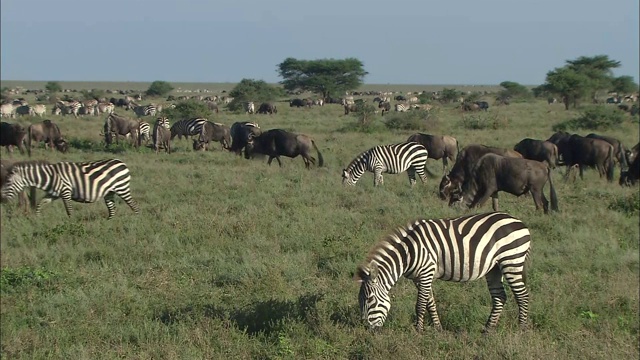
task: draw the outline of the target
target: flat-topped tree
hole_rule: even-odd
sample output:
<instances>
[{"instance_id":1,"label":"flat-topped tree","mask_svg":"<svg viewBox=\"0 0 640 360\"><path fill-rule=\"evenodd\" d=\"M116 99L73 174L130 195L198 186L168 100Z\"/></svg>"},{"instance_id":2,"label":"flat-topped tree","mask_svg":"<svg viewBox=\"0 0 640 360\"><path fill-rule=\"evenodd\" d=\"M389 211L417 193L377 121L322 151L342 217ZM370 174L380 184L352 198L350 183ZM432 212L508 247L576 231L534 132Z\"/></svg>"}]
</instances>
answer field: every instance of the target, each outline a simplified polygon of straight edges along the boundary
<instances>
[{"instance_id":1,"label":"flat-topped tree","mask_svg":"<svg viewBox=\"0 0 640 360\"><path fill-rule=\"evenodd\" d=\"M286 89L291 91L298 90L314 92L322 95L323 99L327 99L328 97L342 95L347 91L356 89L362 85L364 77L369 73L364 70L362 61L355 58L336 59L300 60L292 58L288 58L278 65L278 73L284 80L280 82Z\"/></svg>"}]
</instances>

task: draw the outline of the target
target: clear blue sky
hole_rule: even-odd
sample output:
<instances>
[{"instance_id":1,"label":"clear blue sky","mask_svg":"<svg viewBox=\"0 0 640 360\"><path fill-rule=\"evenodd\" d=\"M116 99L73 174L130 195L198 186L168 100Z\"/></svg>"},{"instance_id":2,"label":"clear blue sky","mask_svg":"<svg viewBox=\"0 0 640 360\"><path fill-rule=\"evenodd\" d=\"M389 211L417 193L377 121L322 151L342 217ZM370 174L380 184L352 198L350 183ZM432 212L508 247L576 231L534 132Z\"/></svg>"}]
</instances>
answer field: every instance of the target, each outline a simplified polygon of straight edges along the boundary
<instances>
[{"instance_id":1,"label":"clear blue sky","mask_svg":"<svg viewBox=\"0 0 640 360\"><path fill-rule=\"evenodd\" d=\"M1 79L7 80L120 81L237 82L243 78L261 79L270 82L280 81L275 67L286 58L310 59L355 57L362 60L367 72L366 83L417 84L496 84L505 80L528 84L541 84L549 70L564 65L566 59L604 54L623 63L615 75L630 75L639 80L639 0L484 0L427 1L421 0L221 0L110 0L1 0Z\"/></svg>"}]
</instances>

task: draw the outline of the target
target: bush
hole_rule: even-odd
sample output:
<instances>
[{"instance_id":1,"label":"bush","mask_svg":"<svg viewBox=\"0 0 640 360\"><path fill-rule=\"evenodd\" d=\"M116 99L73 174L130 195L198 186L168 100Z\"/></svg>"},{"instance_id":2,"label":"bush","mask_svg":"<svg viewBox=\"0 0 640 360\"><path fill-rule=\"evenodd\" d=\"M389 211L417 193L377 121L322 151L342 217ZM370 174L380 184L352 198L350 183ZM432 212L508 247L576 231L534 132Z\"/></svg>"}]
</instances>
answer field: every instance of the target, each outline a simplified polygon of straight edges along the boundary
<instances>
[{"instance_id":1,"label":"bush","mask_svg":"<svg viewBox=\"0 0 640 360\"><path fill-rule=\"evenodd\" d=\"M373 105L362 102L358 102L356 105L356 111L352 112L352 116L356 117L360 123L364 125L369 123L374 120L376 115L375 113L378 109Z\"/></svg>"},{"instance_id":2,"label":"bush","mask_svg":"<svg viewBox=\"0 0 640 360\"><path fill-rule=\"evenodd\" d=\"M462 96L461 92L455 89L451 89L445 88L441 91L440 100L440 101L444 103L448 103L452 102L456 100Z\"/></svg>"},{"instance_id":3,"label":"bush","mask_svg":"<svg viewBox=\"0 0 640 360\"><path fill-rule=\"evenodd\" d=\"M60 92L63 90L61 85L57 82L52 81L45 83L45 89L50 93L55 93Z\"/></svg>"},{"instance_id":4,"label":"bush","mask_svg":"<svg viewBox=\"0 0 640 360\"><path fill-rule=\"evenodd\" d=\"M585 110L579 117L556 124L552 127L553 131L566 131L570 129L603 130L618 126L623 123L625 118L624 114L614 107L606 106L593 106Z\"/></svg>"},{"instance_id":5,"label":"bush","mask_svg":"<svg viewBox=\"0 0 640 360\"><path fill-rule=\"evenodd\" d=\"M146 91L146 95L149 96L164 96L171 92L173 88L171 84L165 81L154 81L149 87Z\"/></svg>"},{"instance_id":6,"label":"bush","mask_svg":"<svg viewBox=\"0 0 640 360\"><path fill-rule=\"evenodd\" d=\"M213 114L206 104L202 102L195 100L189 100L177 103L175 108L164 108L161 115L168 117L171 123L184 119L196 118L197 117L205 118L210 119L213 115Z\"/></svg>"},{"instance_id":7,"label":"bush","mask_svg":"<svg viewBox=\"0 0 640 360\"><path fill-rule=\"evenodd\" d=\"M228 109L232 111L240 111L244 110L243 103L250 101L254 102L257 108L262 102L271 102L275 100L279 97L284 96L283 89L270 85L262 80L242 79L240 83L235 86L233 90L229 94L229 96L233 97L233 101L228 104Z\"/></svg>"},{"instance_id":8,"label":"bush","mask_svg":"<svg viewBox=\"0 0 640 360\"><path fill-rule=\"evenodd\" d=\"M640 212L640 193L635 192L626 196L619 197L613 201L609 205L609 209L613 210L618 211L629 216L635 216L637 217Z\"/></svg>"},{"instance_id":9,"label":"bush","mask_svg":"<svg viewBox=\"0 0 640 360\"><path fill-rule=\"evenodd\" d=\"M93 99L97 100L101 98L105 97L105 92L102 90L93 89L91 90L82 90L81 92L85 100L89 100Z\"/></svg>"},{"instance_id":10,"label":"bush","mask_svg":"<svg viewBox=\"0 0 640 360\"><path fill-rule=\"evenodd\" d=\"M489 114L485 113L486 114L475 114L463 115L463 117L460 121L459 124L462 128L471 130L494 129L494 130L506 128L509 124L509 119L505 116L501 116L500 114L496 113Z\"/></svg>"},{"instance_id":11,"label":"bush","mask_svg":"<svg viewBox=\"0 0 640 360\"><path fill-rule=\"evenodd\" d=\"M438 119L433 109L431 111L417 110L395 113L393 115L389 115L384 125L389 129L394 130L410 130L414 131L423 130L434 130L438 125Z\"/></svg>"}]
</instances>

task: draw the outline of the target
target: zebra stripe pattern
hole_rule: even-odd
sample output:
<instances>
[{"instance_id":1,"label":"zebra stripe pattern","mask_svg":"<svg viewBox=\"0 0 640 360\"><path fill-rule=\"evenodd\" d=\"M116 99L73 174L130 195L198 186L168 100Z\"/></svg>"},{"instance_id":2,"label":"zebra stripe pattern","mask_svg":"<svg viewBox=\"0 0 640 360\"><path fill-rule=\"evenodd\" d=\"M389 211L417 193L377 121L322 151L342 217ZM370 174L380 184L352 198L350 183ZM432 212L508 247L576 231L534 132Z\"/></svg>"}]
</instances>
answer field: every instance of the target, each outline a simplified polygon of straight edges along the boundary
<instances>
[{"instance_id":1,"label":"zebra stripe pattern","mask_svg":"<svg viewBox=\"0 0 640 360\"><path fill-rule=\"evenodd\" d=\"M144 106L140 106L132 102L132 103L129 104L129 109L133 111L138 117L151 116L155 116L157 112L157 108L155 104L151 104Z\"/></svg>"},{"instance_id":2,"label":"zebra stripe pattern","mask_svg":"<svg viewBox=\"0 0 640 360\"><path fill-rule=\"evenodd\" d=\"M405 112L411 110L411 105L407 104L397 103L399 104L395 104L395 111L398 112Z\"/></svg>"},{"instance_id":3,"label":"zebra stripe pattern","mask_svg":"<svg viewBox=\"0 0 640 360\"><path fill-rule=\"evenodd\" d=\"M22 162L16 163L8 170L9 174L6 182L0 191L2 199L10 199L27 187L32 186L44 190L47 194L37 206L36 213L39 214L42 206L58 198L62 199L68 216L71 216L72 208L70 201L89 203L95 202L103 197L109 212L108 219L112 218L115 214L115 205L114 198L116 194L123 199L136 214L140 211L136 202L132 199L129 186L130 180L130 173L126 164L119 159L107 159L105 160L78 163L64 162L51 164L46 162Z\"/></svg>"},{"instance_id":4,"label":"zebra stripe pattern","mask_svg":"<svg viewBox=\"0 0 640 360\"><path fill-rule=\"evenodd\" d=\"M483 331L488 331L496 326L506 300L506 294L502 281L503 277L511 288L518 306L518 319L521 326L526 327L528 312L529 295L525 282L525 263L530 251L530 231L521 221L505 213L494 212L464 216L452 219L420 219L398 229L371 249L364 264L358 267L355 280L361 282L359 301L362 316L371 328L382 327L390 308L389 289L403 276L412 280L418 289L416 308L416 329L421 332L424 327L424 315L427 310L435 329L442 329L432 291L432 283L434 278L450 281L463 282L475 280L485 276L492 300L492 310Z\"/></svg>"},{"instance_id":5,"label":"zebra stripe pattern","mask_svg":"<svg viewBox=\"0 0 640 360\"><path fill-rule=\"evenodd\" d=\"M416 172L424 184L428 180L425 171L426 161L428 157L428 152L421 144L414 142L405 142L396 144L376 146L362 153L355 158L343 172L343 184L348 185L355 185L365 171L374 172L374 186L383 185L383 180L382 173L396 174L407 171L411 187L416 183Z\"/></svg>"},{"instance_id":6,"label":"zebra stripe pattern","mask_svg":"<svg viewBox=\"0 0 640 360\"><path fill-rule=\"evenodd\" d=\"M180 140L183 135L186 139L190 136L196 136L201 134L202 128L204 124L208 120L204 118L195 118L189 119L180 120L175 123L170 127L171 133L171 141L177 135Z\"/></svg>"}]
</instances>

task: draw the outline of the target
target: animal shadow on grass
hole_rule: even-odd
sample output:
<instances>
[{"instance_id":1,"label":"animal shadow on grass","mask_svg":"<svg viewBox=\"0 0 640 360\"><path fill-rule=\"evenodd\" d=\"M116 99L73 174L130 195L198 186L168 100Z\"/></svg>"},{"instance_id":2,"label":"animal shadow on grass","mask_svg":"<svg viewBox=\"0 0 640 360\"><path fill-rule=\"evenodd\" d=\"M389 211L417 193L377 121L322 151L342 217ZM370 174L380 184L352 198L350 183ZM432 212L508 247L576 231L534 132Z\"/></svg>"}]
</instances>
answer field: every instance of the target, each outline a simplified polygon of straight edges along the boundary
<instances>
[{"instance_id":1,"label":"animal shadow on grass","mask_svg":"<svg viewBox=\"0 0 640 360\"><path fill-rule=\"evenodd\" d=\"M208 304L196 304L177 309L166 309L154 314L153 319L167 325L171 325L183 321L195 320L203 316L222 320L229 323L229 325L245 331L250 335L254 336L261 333L268 335L281 331L288 320L295 320L303 322L312 327L317 326L317 305L323 296L319 294L308 294L300 296L297 300L288 300L284 301L272 299L265 301L260 301L239 309L231 309Z\"/></svg>"}]
</instances>

